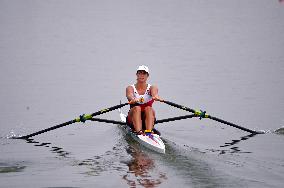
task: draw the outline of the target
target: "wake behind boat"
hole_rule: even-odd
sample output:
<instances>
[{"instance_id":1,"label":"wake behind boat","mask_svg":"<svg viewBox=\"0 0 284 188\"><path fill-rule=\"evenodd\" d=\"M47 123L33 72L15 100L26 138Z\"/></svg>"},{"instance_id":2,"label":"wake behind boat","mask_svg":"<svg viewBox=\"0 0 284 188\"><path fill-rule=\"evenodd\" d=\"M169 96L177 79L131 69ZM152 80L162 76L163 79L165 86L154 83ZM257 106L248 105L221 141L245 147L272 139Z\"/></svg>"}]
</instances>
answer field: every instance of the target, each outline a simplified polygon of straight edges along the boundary
<instances>
[{"instance_id":1,"label":"wake behind boat","mask_svg":"<svg viewBox=\"0 0 284 188\"><path fill-rule=\"evenodd\" d=\"M125 128L126 132L136 141L145 147L154 151L161 153L165 153L165 147L164 143L158 134L154 133L142 135L138 135L132 131L132 129L128 126L126 124ZM119 110L120 114L120 118L122 122L126 123L126 115L122 113L120 109Z\"/></svg>"}]
</instances>

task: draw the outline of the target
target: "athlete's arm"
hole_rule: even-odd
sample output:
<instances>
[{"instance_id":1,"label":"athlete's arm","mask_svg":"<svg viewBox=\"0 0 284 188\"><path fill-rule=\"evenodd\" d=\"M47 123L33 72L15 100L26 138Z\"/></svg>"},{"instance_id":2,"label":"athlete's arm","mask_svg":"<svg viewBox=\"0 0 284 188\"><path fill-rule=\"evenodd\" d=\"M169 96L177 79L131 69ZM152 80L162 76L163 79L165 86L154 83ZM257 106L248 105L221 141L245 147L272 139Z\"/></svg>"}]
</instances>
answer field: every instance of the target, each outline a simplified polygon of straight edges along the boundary
<instances>
[{"instance_id":1,"label":"athlete's arm","mask_svg":"<svg viewBox=\"0 0 284 188\"><path fill-rule=\"evenodd\" d=\"M134 104L138 102L138 98L137 100L134 96L134 91L132 87L130 86L129 85L126 89L126 96L130 104Z\"/></svg>"},{"instance_id":2,"label":"athlete's arm","mask_svg":"<svg viewBox=\"0 0 284 188\"><path fill-rule=\"evenodd\" d=\"M150 89L151 95L154 100L159 101L163 101L158 94L158 87L156 86L151 86Z\"/></svg>"}]
</instances>

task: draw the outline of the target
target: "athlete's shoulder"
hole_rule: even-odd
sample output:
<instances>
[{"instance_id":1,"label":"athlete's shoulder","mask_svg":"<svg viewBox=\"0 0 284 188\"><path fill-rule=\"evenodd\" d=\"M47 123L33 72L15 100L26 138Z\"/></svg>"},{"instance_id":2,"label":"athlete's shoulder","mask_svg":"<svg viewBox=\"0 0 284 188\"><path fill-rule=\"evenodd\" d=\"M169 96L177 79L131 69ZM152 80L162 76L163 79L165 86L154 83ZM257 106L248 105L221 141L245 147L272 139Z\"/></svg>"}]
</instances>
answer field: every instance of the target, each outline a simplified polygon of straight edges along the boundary
<instances>
[{"instance_id":1,"label":"athlete's shoulder","mask_svg":"<svg viewBox=\"0 0 284 188\"><path fill-rule=\"evenodd\" d=\"M159 87L156 85L152 85L151 84L150 89L157 89Z\"/></svg>"},{"instance_id":2,"label":"athlete's shoulder","mask_svg":"<svg viewBox=\"0 0 284 188\"><path fill-rule=\"evenodd\" d=\"M133 85L130 85L126 87L126 91L133 92L134 92L134 88Z\"/></svg>"}]
</instances>

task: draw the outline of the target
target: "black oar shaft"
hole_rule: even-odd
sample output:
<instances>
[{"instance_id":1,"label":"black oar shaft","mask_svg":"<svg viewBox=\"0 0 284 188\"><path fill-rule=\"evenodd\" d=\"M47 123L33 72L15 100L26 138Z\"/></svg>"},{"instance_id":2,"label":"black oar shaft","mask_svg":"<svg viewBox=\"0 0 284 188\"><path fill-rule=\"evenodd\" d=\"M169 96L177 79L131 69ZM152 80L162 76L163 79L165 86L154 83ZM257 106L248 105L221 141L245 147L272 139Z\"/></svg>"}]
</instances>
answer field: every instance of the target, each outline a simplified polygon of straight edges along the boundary
<instances>
[{"instance_id":1,"label":"black oar shaft","mask_svg":"<svg viewBox=\"0 0 284 188\"><path fill-rule=\"evenodd\" d=\"M15 138L18 139L29 139L27 138L32 137L43 133L46 132L65 126L72 124L76 122L80 122L80 118L75 118L77 119L71 120L69 121L52 127L36 132L25 136L17 137ZM90 115L91 117L99 115L104 113L109 112L113 110L117 109L129 104L130 103L123 103L125 104L121 104L108 108L104 109L89 115L87 115L88 118L83 121L84 122L89 119Z\"/></svg>"},{"instance_id":2,"label":"black oar shaft","mask_svg":"<svg viewBox=\"0 0 284 188\"><path fill-rule=\"evenodd\" d=\"M196 117L196 115L194 114L190 115L181 116L170 118L158 120L154 123L156 124L161 123L174 121L179 120L191 118Z\"/></svg>"},{"instance_id":3,"label":"black oar shaft","mask_svg":"<svg viewBox=\"0 0 284 188\"><path fill-rule=\"evenodd\" d=\"M155 124L169 122L179 120L191 118L196 117L197 116L193 114L191 115L180 116L176 117L170 118L158 120L155 121ZM126 123L124 122L112 120L97 118L92 118L89 120L93 121L97 121L100 122L109 123L121 125L126 125Z\"/></svg>"},{"instance_id":4,"label":"black oar shaft","mask_svg":"<svg viewBox=\"0 0 284 188\"><path fill-rule=\"evenodd\" d=\"M221 123L232 126L233 127L237 128L244 131L254 134L260 134L263 132L259 132L252 130L248 129L244 127L242 127L233 123L231 123L227 121L211 116L206 114L205 116L205 113L203 118L206 117ZM193 109L177 104L174 103L169 101L161 101L167 104L183 110L191 112L197 114L201 113Z\"/></svg>"},{"instance_id":5,"label":"black oar shaft","mask_svg":"<svg viewBox=\"0 0 284 188\"><path fill-rule=\"evenodd\" d=\"M99 115L104 113L109 112L113 110L117 109L129 104L130 103L123 103L125 104L120 104L112 107L101 110L97 112L91 114L92 117Z\"/></svg>"},{"instance_id":6,"label":"black oar shaft","mask_svg":"<svg viewBox=\"0 0 284 188\"><path fill-rule=\"evenodd\" d=\"M233 123L220 119L216 117L210 116L209 114L208 118L224 124L237 128L250 133L255 134L259 134L260 132L255 131L248 129L244 127L242 127Z\"/></svg>"},{"instance_id":7,"label":"black oar shaft","mask_svg":"<svg viewBox=\"0 0 284 188\"><path fill-rule=\"evenodd\" d=\"M124 122L111 120L98 118L92 118L89 120L93 121L97 121L100 122L109 123L122 125L126 125L126 123Z\"/></svg>"},{"instance_id":8,"label":"black oar shaft","mask_svg":"<svg viewBox=\"0 0 284 188\"><path fill-rule=\"evenodd\" d=\"M195 110L181 105L173 103L174 102L166 101L161 101L171 106L173 106L180 109L194 113L195 113Z\"/></svg>"},{"instance_id":9,"label":"black oar shaft","mask_svg":"<svg viewBox=\"0 0 284 188\"><path fill-rule=\"evenodd\" d=\"M27 138L31 137L47 132L55 129L60 128L64 126L66 126L72 124L76 122L76 120L72 120L67 122L51 127L37 132L24 136L18 137L15 138L20 139L29 139Z\"/></svg>"}]
</instances>

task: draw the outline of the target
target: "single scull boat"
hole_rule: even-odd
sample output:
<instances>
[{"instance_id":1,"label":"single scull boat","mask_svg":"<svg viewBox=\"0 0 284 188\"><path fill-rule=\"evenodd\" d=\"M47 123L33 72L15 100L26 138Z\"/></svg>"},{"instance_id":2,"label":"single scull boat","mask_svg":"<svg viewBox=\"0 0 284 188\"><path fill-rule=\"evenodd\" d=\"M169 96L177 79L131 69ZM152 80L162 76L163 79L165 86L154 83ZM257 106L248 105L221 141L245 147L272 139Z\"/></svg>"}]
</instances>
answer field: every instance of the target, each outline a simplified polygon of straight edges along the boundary
<instances>
[{"instance_id":1,"label":"single scull boat","mask_svg":"<svg viewBox=\"0 0 284 188\"><path fill-rule=\"evenodd\" d=\"M125 129L130 136L136 141L147 148L160 153L165 153L165 147L164 143L158 134L154 133L147 135L138 135L134 133L130 127L126 125L125 128ZM120 109L119 110L120 114L120 118L122 122L126 123L126 115L122 113Z\"/></svg>"}]
</instances>

